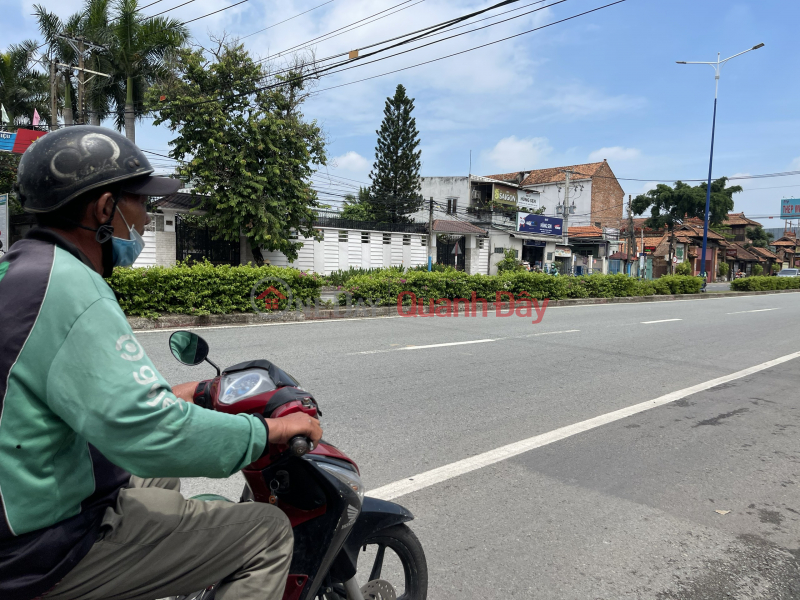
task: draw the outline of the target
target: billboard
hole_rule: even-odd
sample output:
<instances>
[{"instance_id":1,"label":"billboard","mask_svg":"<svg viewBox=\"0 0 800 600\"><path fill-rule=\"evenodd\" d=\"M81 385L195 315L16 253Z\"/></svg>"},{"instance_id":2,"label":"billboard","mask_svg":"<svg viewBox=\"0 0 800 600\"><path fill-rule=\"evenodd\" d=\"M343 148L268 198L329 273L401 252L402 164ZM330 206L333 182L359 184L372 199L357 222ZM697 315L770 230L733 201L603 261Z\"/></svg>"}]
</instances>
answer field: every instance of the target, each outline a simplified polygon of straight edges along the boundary
<instances>
[{"instance_id":1,"label":"billboard","mask_svg":"<svg viewBox=\"0 0 800 600\"><path fill-rule=\"evenodd\" d=\"M545 235L558 236L562 236L563 219L562 218L524 213L518 213L517 231Z\"/></svg>"},{"instance_id":2,"label":"billboard","mask_svg":"<svg viewBox=\"0 0 800 600\"><path fill-rule=\"evenodd\" d=\"M492 193L492 201L496 203L512 206L517 206L517 189L512 187L497 184L493 184Z\"/></svg>"},{"instance_id":3,"label":"billboard","mask_svg":"<svg viewBox=\"0 0 800 600\"><path fill-rule=\"evenodd\" d=\"M19 129L15 132L0 131L0 151L5 151L23 154L33 141L46 134L46 131L42 131L23 129Z\"/></svg>"},{"instance_id":4,"label":"billboard","mask_svg":"<svg viewBox=\"0 0 800 600\"><path fill-rule=\"evenodd\" d=\"M781 199L781 219L800 219L800 199Z\"/></svg>"},{"instance_id":5,"label":"billboard","mask_svg":"<svg viewBox=\"0 0 800 600\"><path fill-rule=\"evenodd\" d=\"M10 225L10 208L8 204L8 194L0 194L0 243L2 243L2 247L0 247L0 251L7 252L9 248L10 237L10 233L9 229Z\"/></svg>"}]
</instances>

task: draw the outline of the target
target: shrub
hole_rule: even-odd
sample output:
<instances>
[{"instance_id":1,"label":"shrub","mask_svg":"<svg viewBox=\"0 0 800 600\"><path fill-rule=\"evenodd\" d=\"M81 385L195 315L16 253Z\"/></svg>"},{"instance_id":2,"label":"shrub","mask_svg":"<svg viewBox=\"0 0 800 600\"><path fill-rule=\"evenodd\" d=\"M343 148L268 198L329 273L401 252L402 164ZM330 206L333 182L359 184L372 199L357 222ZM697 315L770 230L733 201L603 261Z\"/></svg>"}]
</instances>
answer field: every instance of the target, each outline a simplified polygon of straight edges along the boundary
<instances>
[{"instance_id":1,"label":"shrub","mask_svg":"<svg viewBox=\"0 0 800 600\"><path fill-rule=\"evenodd\" d=\"M757 264L753 266L752 271L752 276L761 276L763 273L763 268L761 265Z\"/></svg>"},{"instance_id":2,"label":"shrub","mask_svg":"<svg viewBox=\"0 0 800 600\"><path fill-rule=\"evenodd\" d=\"M276 277L286 282L292 289L293 301L298 302L308 302L318 297L323 280L320 276L295 269L268 266L256 267L251 265L237 266L215 266L207 262L190 265L183 263L170 267L128 268L116 268L108 281L113 290L119 295L119 304L127 315L154 317L160 314L187 314L191 315L222 314L237 312L253 312L251 301L251 290L258 281L266 277ZM279 308L285 308L287 301L279 301Z\"/></svg>"},{"instance_id":3,"label":"shrub","mask_svg":"<svg viewBox=\"0 0 800 600\"><path fill-rule=\"evenodd\" d=\"M719 276L725 278L728 274L730 270L730 266L728 263L724 262L720 262L718 265L718 272Z\"/></svg>"},{"instance_id":4,"label":"shrub","mask_svg":"<svg viewBox=\"0 0 800 600\"><path fill-rule=\"evenodd\" d=\"M505 251L503 259L497 263L498 274L503 272L510 271L525 270L520 261L517 260L516 251L511 249Z\"/></svg>"},{"instance_id":5,"label":"shrub","mask_svg":"<svg viewBox=\"0 0 800 600\"><path fill-rule=\"evenodd\" d=\"M789 289L800 289L800 277L780 277L758 276L753 276L746 278L738 279L731 282L731 289L737 291L759 291Z\"/></svg>"},{"instance_id":6,"label":"shrub","mask_svg":"<svg viewBox=\"0 0 800 600\"><path fill-rule=\"evenodd\" d=\"M689 261L684 260L683 262L679 263L675 269L675 274L678 275L690 276L693 275L693 271L692 266Z\"/></svg>"}]
</instances>

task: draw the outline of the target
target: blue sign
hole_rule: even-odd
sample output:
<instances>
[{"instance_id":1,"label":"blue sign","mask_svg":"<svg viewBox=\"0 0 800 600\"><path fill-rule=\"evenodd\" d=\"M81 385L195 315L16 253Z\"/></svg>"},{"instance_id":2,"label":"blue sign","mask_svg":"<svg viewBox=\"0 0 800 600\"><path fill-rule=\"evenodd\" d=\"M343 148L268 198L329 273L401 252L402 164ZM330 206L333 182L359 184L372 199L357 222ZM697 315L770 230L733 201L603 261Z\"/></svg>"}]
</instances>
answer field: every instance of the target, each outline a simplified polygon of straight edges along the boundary
<instances>
[{"instance_id":1,"label":"blue sign","mask_svg":"<svg viewBox=\"0 0 800 600\"><path fill-rule=\"evenodd\" d=\"M800 219L800 199L782 199L781 204L781 219Z\"/></svg>"},{"instance_id":2,"label":"blue sign","mask_svg":"<svg viewBox=\"0 0 800 600\"><path fill-rule=\"evenodd\" d=\"M16 137L16 133L4 132L0 132L0 150L11 152L14 146L15 139Z\"/></svg>"},{"instance_id":3,"label":"blue sign","mask_svg":"<svg viewBox=\"0 0 800 600\"><path fill-rule=\"evenodd\" d=\"M555 236L562 236L563 219L562 218L524 213L520 212L518 215L518 224L517 231L522 232Z\"/></svg>"}]
</instances>

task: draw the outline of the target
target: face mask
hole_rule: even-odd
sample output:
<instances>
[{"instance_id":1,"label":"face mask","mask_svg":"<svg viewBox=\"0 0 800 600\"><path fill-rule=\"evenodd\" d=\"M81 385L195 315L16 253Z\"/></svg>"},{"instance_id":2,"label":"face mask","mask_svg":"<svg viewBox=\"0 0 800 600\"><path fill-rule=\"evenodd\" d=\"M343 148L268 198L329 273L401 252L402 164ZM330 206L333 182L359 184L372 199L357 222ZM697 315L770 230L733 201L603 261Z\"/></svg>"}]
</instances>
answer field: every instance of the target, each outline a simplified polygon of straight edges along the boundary
<instances>
[{"instance_id":1,"label":"face mask","mask_svg":"<svg viewBox=\"0 0 800 600\"><path fill-rule=\"evenodd\" d=\"M118 211L128 229L129 237L127 240L116 237L111 237L112 247L112 254L113 266L132 266L144 247L145 243L142 237L133 227L128 225L122 211Z\"/></svg>"}]
</instances>

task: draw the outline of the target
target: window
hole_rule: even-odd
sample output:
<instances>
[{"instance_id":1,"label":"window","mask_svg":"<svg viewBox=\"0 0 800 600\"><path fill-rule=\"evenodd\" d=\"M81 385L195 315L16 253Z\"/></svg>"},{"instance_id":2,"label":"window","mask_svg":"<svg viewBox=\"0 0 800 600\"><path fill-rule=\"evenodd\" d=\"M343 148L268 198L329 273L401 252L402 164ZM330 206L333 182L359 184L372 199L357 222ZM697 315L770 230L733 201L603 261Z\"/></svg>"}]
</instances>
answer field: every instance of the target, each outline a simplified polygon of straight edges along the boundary
<instances>
[{"instance_id":1,"label":"window","mask_svg":"<svg viewBox=\"0 0 800 600\"><path fill-rule=\"evenodd\" d=\"M477 241L477 248L482 250L485 246L485 238L478 238Z\"/></svg>"},{"instance_id":2,"label":"window","mask_svg":"<svg viewBox=\"0 0 800 600\"><path fill-rule=\"evenodd\" d=\"M403 244L404 246L408 246L411 245L411 235L409 234L404 234L403 237Z\"/></svg>"},{"instance_id":3,"label":"window","mask_svg":"<svg viewBox=\"0 0 800 600\"><path fill-rule=\"evenodd\" d=\"M457 198L449 197L451 198L447 198L447 214L454 214L456 213L457 205Z\"/></svg>"},{"instance_id":4,"label":"window","mask_svg":"<svg viewBox=\"0 0 800 600\"><path fill-rule=\"evenodd\" d=\"M546 252L547 256L546 260L548 261L552 261L553 259L553 252Z\"/></svg>"},{"instance_id":5,"label":"window","mask_svg":"<svg viewBox=\"0 0 800 600\"><path fill-rule=\"evenodd\" d=\"M388 245L392 244L391 243L391 234L389 233L384 233L383 236L383 244Z\"/></svg>"},{"instance_id":6,"label":"window","mask_svg":"<svg viewBox=\"0 0 800 600\"><path fill-rule=\"evenodd\" d=\"M505 250L505 248L496 246L494 250L494 253L499 254L504 254Z\"/></svg>"},{"instance_id":7,"label":"window","mask_svg":"<svg viewBox=\"0 0 800 600\"><path fill-rule=\"evenodd\" d=\"M422 235L420 236L421 244L422 246L426 246L427 247L428 238L427 235Z\"/></svg>"},{"instance_id":8,"label":"window","mask_svg":"<svg viewBox=\"0 0 800 600\"><path fill-rule=\"evenodd\" d=\"M298 235L296 231L290 231L289 235L289 239L295 240L298 239Z\"/></svg>"},{"instance_id":9,"label":"window","mask_svg":"<svg viewBox=\"0 0 800 600\"><path fill-rule=\"evenodd\" d=\"M345 242L344 243L348 242L348 231L339 231L338 234L338 241L341 243Z\"/></svg>"},{"instance_id":10,"label":"window","mask_svg":"<svg viewBox=\"0 0 800 600\"><path fill-rule=\"evenodd\" d=\"M369 232L362 232L361 235L361 242L364 243L369 243L370 241L370 236Z\"/></svg>"}]
</instances>

